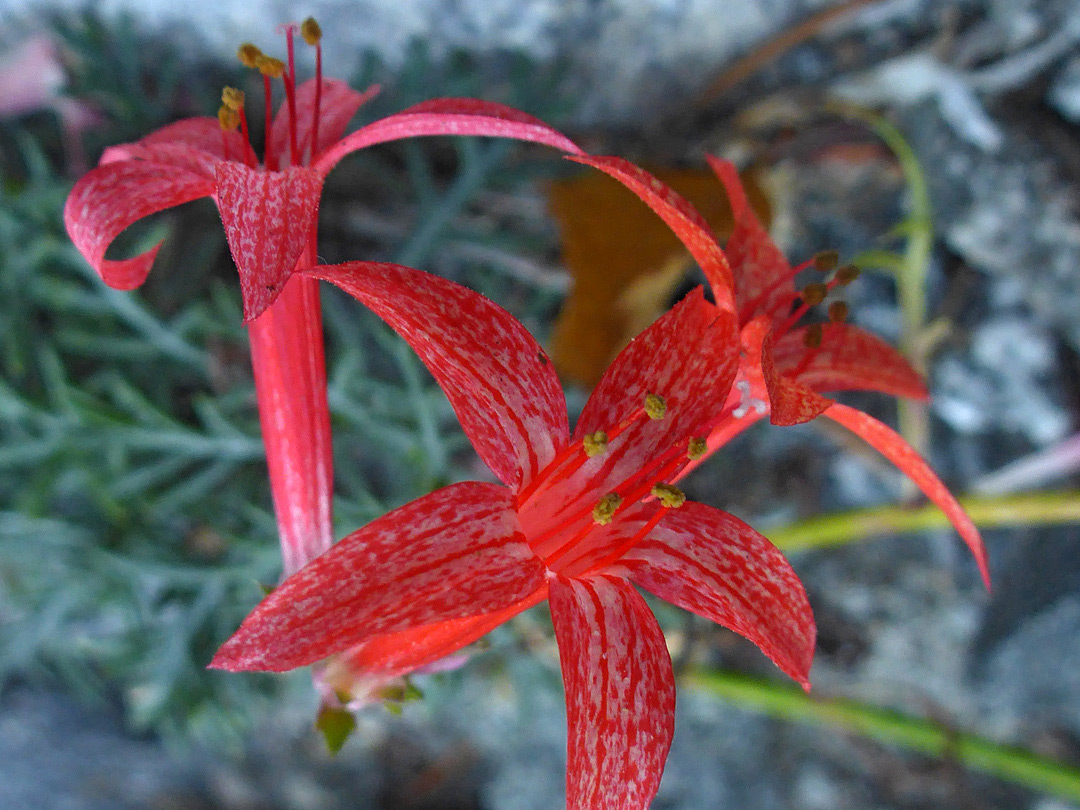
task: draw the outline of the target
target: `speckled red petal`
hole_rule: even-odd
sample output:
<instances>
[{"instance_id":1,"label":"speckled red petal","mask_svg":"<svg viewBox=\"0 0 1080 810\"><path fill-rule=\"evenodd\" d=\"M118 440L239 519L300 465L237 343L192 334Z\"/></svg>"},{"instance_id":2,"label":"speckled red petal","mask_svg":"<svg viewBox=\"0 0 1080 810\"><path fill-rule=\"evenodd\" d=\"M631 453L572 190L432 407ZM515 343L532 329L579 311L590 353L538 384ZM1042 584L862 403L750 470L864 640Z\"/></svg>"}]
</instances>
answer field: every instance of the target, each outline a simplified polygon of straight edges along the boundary
<instances>
[{"instance_id":1,"label":"speckled red petal","mask_svg":"<svg viewBox=\"0 0 1080 810\"><path fill-rule=\"evenodd\" d=\"M699 503L687 502L682 508L668 512L658 526L619 563L635 583L659 597L728 628L751 640L789 676L808 688L816 631L813 616L804 588L788 561L764 536L730 514Z\"/></svg>"},{"instance_id":2,"label":"speckled red petal","mask_svg":"<svg viewBox=\"0 0 1080 810\"><path fill-rule=\"evenodd\" d=\"M866 441L911 479L927 497L943 511L972 552L986 587L990 590L990 578L986 550L979 532L969 516L923 458L897 432L862 411L835 402L825 413L827 417L837 422Z\"/></svg>"},{"instance_id":3,"label":"speckled red petal","mask_svg":"<svg viewBox=\"0 0 1080 810\"><path fill-rule=\"evenodd\" d=\"M283 582L245 620L238 631L218 652L210 666L221 669L282 671L303 666L356 645L373 636L504 609L535 593L544 583L544 566L532 553L518 527L509 490L494 484L466 482L445 487L395 510L350 535Z\"/></svg>"},{"instance_id":4,"label":"speckled red petal","mask_svg":"<svg viewBox=\"0 0 1080 810\"><path fill-rule=\"evenodd\" d=\"M544 144L568 153L581 154L581 149L566 137L540 120L505 105L473 99L446 98L427 101L367 125L345 137L319 157L314 166L325 175L347 154L377 144L412 137L443 135L461 135L502 137Z\"/></svg>"},{"instance_id":5,"label":"speckled red petal","mask_svg":"<svg viewBox=\"0 0 1080 810\"><path fill-rule=\"evenodd\" d=\"M568 731L567 810L645 810L656 795L674 731L675 688L670 658L661 629L643 599L626 580L606 576L583 580L558 579L551 583L549 597L566 693Z\"/></svg>"},{"instance_id":6,"label":"speckled red petal","mask_svg":"<svg viewBox=\"0 0 1080 810\"><path fill-rule=\"evenodd\" d=\"M216 171L217 202L229 246L240 277L245 322L258 317L280 293L308 244L316 224L322 184L322 176L311 168L291 167L279 172L256 170L235 162L221 162Z\"/></svg>"},{"instance_id":7,"label":"speckled red petal","mask_svg":"<svg viewBox=\"0 0 1080 810\"><path fill-rule=\"evenodd\" d=\"M516 488L531 480L566 444L569 432L563 391L549 359L527 330L511 315L480 294L445 279L395 264L353 262L313 268L310 273L339 286L378 314L409 343L440 384L479 455L504 484Z\"/></svg>"},{"instance_id":8,"label":"speckled red petal","mask_svg":"<svg viewBox=\"0 0 1080 810\"><path fill-rule=\"evenodd\" d=\"M649 173L623 158L607 156L573 156L568 159L596 168L608 174L623 184L659 215L683 243L702 269L711 287L718 306L728 311L735 312L733 273L726 257L709 225L693 206L672 189Z\"/></svg>"},{"instance_id":9,"label":"speckled red petal","mask_svg":"<svg viewBox=\"0 0 1080 810\"><path fill-rule=\"evenodd\" d=\"M64 220L69 235L76 247L109 286L120 289L132 289L142 284L148 274L159 246L130 259L107 261L104 257L109 244L127 227L146 216L213 193L213 183L205 177L172 166L149 162L128 160L99 166L82 177L75 185L67 199L64 210Z\"/></svg>"},{"instance_id":10,"label":"speckled red petal","mask_svg":"<svg viewBox=\"0 0 1080 810\"><path fill-rule=\"evenodd\" d=\"M363 104L375 96L379 90L378 86L373 86L363 92L356 91L340 80L323 78L321 96L319 100L320 113L319 122L319 148L315 150L316 155L341 139L349 123ZM317 85L315 79L310 79L296 87L295 102L297 118L297 145L301 156L305 156L310 148ZM287 154L289 133L289 107L284 103L278 110L272 124L272 142L275 153Z\"/></svg>"}]
</instances>

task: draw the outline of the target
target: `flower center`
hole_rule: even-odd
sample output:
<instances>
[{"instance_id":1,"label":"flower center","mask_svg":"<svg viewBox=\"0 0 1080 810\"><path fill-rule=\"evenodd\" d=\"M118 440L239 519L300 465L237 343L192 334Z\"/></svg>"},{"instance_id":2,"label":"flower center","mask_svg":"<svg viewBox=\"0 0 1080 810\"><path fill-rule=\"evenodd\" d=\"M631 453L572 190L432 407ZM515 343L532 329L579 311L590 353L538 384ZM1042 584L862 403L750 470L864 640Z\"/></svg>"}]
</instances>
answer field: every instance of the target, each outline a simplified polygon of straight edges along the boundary
<instances>
[{"instance_id":1,"label":"flower center","mask_svg":"<svg viewBox=\"0 0 1080 810\"><path fill-rule=\"evenodd\" d=\"M575 576L609 567L644 538L657 525L667 510L682 506L685 496L670 483L687 464L705 454L705 439L680 437L674 444L643 463L631 458L643 430L666 417L667 405L662 397L649 393L640 408L612 428L587 434L558 454L517 496L518 515L531 547L553 573Z\"/></svg>"},{"instance_id":2,"label":"flower center","mask_svg":"<svg viewBox=\"0 0 1080 810\"><path fill-rule=\"evenodd\" d=\"M321 29L315 20L309 17L301 25L290 24L283 26L287 48L287 63L265 54L252 43L244 43L237 49L237 57L245 66L259 71L263 80L265 116L265 134L263 160L265 168L270 171L279 170L286 144L275 143L273 123L273 80L281 79L284 87L287 121L288 165L299 166L316 158L322 91L322 68ZM218 116L223 133L223 146L226 158L239 160L254 168L259 164L251 141L245 111L244 92L226 86L222 95L222 103ZM302 155L298 138L297 115L297 91L294 38L297 29L306 43L315 48L316 57L314 98L310 137L310 148ZM243 155L231 155L229 142L224 133L235 131L239 126L243 141Z\"/></svg>"}]
</instances>

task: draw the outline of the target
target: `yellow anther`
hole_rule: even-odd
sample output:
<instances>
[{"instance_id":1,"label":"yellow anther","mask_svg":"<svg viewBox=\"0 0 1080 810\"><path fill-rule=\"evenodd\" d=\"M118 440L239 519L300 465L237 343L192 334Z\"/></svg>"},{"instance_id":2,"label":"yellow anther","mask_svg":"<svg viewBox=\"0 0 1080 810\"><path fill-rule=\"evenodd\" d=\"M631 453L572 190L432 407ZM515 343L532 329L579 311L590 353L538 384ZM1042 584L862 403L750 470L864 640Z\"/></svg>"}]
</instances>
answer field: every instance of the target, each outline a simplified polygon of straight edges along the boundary
<instances>
[{"instance_id":1,"label":"yellow anther","mask_svg":"<svg viewBox=\"0 0 1080 810\"><path fill-rule=\"evenodd\" d=\"M245 95L243 91L235 88L226 86L222 92L222 102L225 107L238 112L245 107Z\"/></svg>"},{"instance_id":2,"label":"yellow anther","mask_svg":"<svg viewBox=\"0 0 1080 810\"><path fill-rule=\"evenodd\" d=\"M310 46L315 46L320 42L322 34L321 28L317 22L313 17L308 17L302 23L300 29L301 35L305 42Z\"/></svg>"},{"instance_id":3,"label":"yellow anther","mask_svg":"<svg viewBox=\"0 0 1080 810\"><path fill-rule=\"evenodd\" d=\"M849 306L843 301L834 301L828 308L828 316L830 321L836 323L841 323L845 321L849 313Z\"/></svg>"},{"instance_id":4,"label":"yellow anther","mask_svg":"<svg viewBox=\"0 0 1080 810\"><path fill-rule=\"evenodd\" d=\"M595 522L601 525L605 525L611 522L616 511L623 502L623 498L616 493L612 492L602 497L594 507L592 515Z\"/></svg>"},{"instance_id":5,"label":"yellow anther","mask_svg":"<svg viewBox=\"0 0 1080 810\"><path fill-rule=\"evenodd\" d=\"M842 286L852 283L860 274L860 269L854 265L845 265L837 270L834 280L837 284Z\"/></svg>"},{"instance_id":6,"label":"yellow anther","mask_svg":"<svg viewBox=\"0 0 1080 810\"><path fill-rule=\"evenodd\" d=\"M819 283L813 283L807 285L800 293L801 300L808 306L812 307L821 303L826 297L828 290L825 284Z\"/></svg>"},{"instance_id":7,"label":"yellow anther","mask_svg":"<svg viewBox=\"0 0 1080 810\"><path fill-rule=\"evenodd\" d=\"M260 49L252 43L242 43L237 50L237 56L239 60L245 67L252 68L257 67L257 59L263 55Z\"/></svg>"},{"instance_id":8,"label":"yellow anther","mask_svg":"<svg viewBox=\"0 0 1080 810\"><path fill-rule=\"evenodd\" d=\"M264 75L274 78L282 78L285 67L283 60L261 54L255 59L255 67Z\"/></svg>"},{"instance_id":9,"label":"yellow anther","mask_svg":"<svg viewBox=\"0 0 1080 810\"><path fill-rule=\"evenodd\" d=\"M646 395L644 403L644 409L649 418L653 420L661 420L665 417L667 410L667 404L664 398L656 394L650 393Z\"/></svg>"},{"instance_id":10,"label":"yellow anther","mask_svg":"<svg viewBox=\"0 0 1080 810\"><path fill-rule=\"evenodd\" d=\"M708 449L707 439L702 437L694 437L689 440L688 445L687 455L690 460L697 460L701 458L707 453Z\"/></svg>"},{"instance_id":11,"label":"yellow anther","mask_svg":"<svg viewBox=\"0 0 1080 810\"><path fill-rule=\"evenodd\" d=\"M803 341L805 347L813 349L820 347L823 337L823 328L822 324L818 323L809 326L804 334Z\"/></svg>"},{"instance_id":12,"label":"yellow anther","mask_svg":"<svg viewBox=\"0 0 1080 810\"><path fill-rule=\"evenodd\" d=\"M686 500L685 494L679 489L671 484L663 483L658 483L652 487L651 494L660 501L663 506L672 509L676 509L682 506Z\"/></svg>"},{"instance_id":13,"label":"yellow anther","mask_svg":"<svg viewBox=\"0 0 1080 810\"><path fill-rule=\"evenodd\" d=\"M830 272L838 267L839 257L839 253L835 250L828 250L817 253L813 258L813 265L815 269L821 272Z\"/></svg>"},{"instance_id":14,"label":"yellow anther","mask_svg":"<svg viewBox=\"0 0 1080 810\"><path fill-rule=\"evenodd\" d=\"M219 125L223 131L235 131L240 124L240 117L237 111L223 104L219 109L218 114Z\"/></svg>"},{"instance_id":15,"label":"yellow anther","mask_svg":"<svg viewBox=\"0 0 1080 810\"><path fill-rule=\"evenodd\" d=\"M608 436L606 432L602 431L597 431L590 434L586 434L583 439L583 447L586 455L590 458L603 454L608 448Z\"/></svg>"}]
</instances>

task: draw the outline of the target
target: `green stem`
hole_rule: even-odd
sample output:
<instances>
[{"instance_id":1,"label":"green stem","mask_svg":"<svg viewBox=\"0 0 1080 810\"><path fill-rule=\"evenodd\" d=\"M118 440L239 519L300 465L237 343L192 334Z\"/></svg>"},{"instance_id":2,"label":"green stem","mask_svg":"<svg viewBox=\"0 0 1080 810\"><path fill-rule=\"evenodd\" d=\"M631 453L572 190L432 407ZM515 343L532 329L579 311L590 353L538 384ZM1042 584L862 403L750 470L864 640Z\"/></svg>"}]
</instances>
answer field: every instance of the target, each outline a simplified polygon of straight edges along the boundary
<instances>
[{"instance_id":1,"label":"green stem","mask_svg":"<svg viewBox=\"0 0 1080 810\"><path fill-rule=\"evenodd\" d=\"M996 743L972 734L962 733L930 721L842 699L822 699L805 695L800 689L742 675L712 670L698 669L687 674L684 679L705 692L742 708L764 712L769 716L856 734L881 742L932 756L957 762L1005 781L1074 801L1080 800L1080 770L1061 762L1042 757L1025 750Z\"/></svg>"},{"instance_id":2,"label":"green stem","mask_svg":"<svg viewBox=\"0 0 1080 810\"><path fill-rule=\"evenodd\" d=\"M948 519L934 504L917 508L887 507L836 513L797 522L765 531L770 540L784 551L826 548L854 542L878 535L944 529L951 527ZM959 501L980 529L1010 526L1030 526L1080 522L1080 490L987 497L960 497Z\"/></svg>"}]
</instances>

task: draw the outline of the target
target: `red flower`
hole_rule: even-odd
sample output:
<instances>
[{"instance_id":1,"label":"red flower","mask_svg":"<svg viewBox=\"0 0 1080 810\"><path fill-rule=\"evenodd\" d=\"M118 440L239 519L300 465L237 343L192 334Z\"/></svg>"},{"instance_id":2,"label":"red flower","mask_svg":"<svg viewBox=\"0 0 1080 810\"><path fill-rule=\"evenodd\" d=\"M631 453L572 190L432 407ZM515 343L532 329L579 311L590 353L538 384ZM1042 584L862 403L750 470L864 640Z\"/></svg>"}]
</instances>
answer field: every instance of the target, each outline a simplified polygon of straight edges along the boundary
<instances>
[{"instance_id":1,"label":"red flower","mask_svg":"<svg viewBox=\"0 0 1080 810\"><path fill-rule=\"evenodd\" d=\"M382 317L416 350L448 396L472 444L502 483L455 483L399 508L350 535L285 581L262 602L218 653L210 666L232 670L288 670L344 652L374 678L417 668L461 647L520 611L548 598L560 652L569 715L568 804L571 808L601 807L646 808L657 789L673 731L674 681L664 636L635 585L747 636L788 674L806 687L816 631L802 585L784 558L764 537L728 513L686 499L671 483L704 449L704 438L723 411L739 362L734 318L706 302L699 287L627 346L604 375L570 435L562 392L548 358L521 324L485 298L450 281L391 264L351 263L307 271L342 287Z\"/></svg>"},{"instance_id":2,"label":"red flower","mask_svg":"<svg viewBox=\"0 0 1080 810\"><path fill-rule=\"evenodd\" d=\"M738 377L723 413L708 438L710 453L767 414L775 425L793 425L824 415L859 435L911 478L924 494L942 509L972 551L986 586L990 587L985 548L975 525L929 466L897 432L867 414L827 398L822 392L859 389L921 399L928 397L923 381L898 351L871 333L842 322L847 307L832 305L829 324L798 326L802 317L836 287L850 282L858 272L851 268L840 268L829 282L809 285L799 292L794 286L794 276L816 263L827 271L835 268L835 260L822 256L793 269L751 210L734 165L709 156L708 161L726 189L732 205L734 229L724 250L704 220L690 204L647 172L620 158L576 156L569 158L604 171L627 186L667 222L705 272L720 311L736 314L741 332L742 357Z\"/></svg>"},{"instance_id":3,"label":"red flower","mask_svg":"<svg viewBox=\"0 0 1080 810\"><path fill-rule=\"evenodd\" d=\"M108 246L126 227L148 215L204 196L215 201L240 278L245 318L249 325L256 390L286 573L291 573L331 545L332 464L318 282L296 272L315 263L316 223L323 179L342 157L353 151L386 141L437 134L503 136L547 144L572 153L580 151L572 142L537 119L502 105L470 99L439 99L425 102L344 135L348 123L377 87L360 94L338 80L322 78L318 27L311 19L299 30L317 50L316 77L297 86L293 55L294 26L286 26L288 65L267 57L250 45L240 47L240 59L263 72L267 141L261 167L249 140L242 93L227 88L219 116L186 119L166 126L137 142L108 148L99 166L77 181L65 205L65 225L75 245L110 287L132 290L145 280L160 246L123 261L104 258ZM278 77L284 82L286 102L272 119L271 79Z\"/></svg>"}]
</instances>

